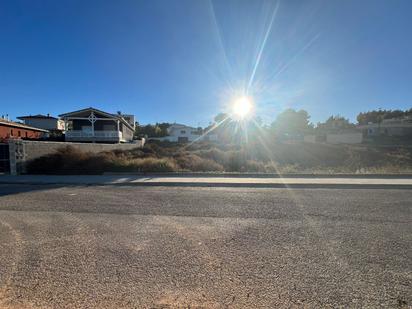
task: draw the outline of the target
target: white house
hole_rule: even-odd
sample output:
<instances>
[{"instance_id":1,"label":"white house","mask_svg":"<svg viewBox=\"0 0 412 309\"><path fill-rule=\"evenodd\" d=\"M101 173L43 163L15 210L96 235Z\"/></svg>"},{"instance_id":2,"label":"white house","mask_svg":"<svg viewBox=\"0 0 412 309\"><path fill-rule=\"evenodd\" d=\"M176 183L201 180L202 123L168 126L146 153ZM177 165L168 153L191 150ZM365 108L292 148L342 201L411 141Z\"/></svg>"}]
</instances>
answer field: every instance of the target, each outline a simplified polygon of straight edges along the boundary
<instances>
[{"instance_id":1,"label":"white house","mask_svg":"<svg viewBox=\"0 0 412 309\"><path fill-rule=\"evenodd\" d=\"M201 128L196 128L188 126L181 124L174 123L167 129L168 133L168 136L157 138L150 138L152 139L161 141L178 142L184 142L205 141L217 141L218 139L216 134L205 133Z\"/></svg>"},{"instance_id":2,"label":"white house","mask_svg":"<svg viewBox=\"0 0 412 309\"><path fill-rule=\"evenodd\" d=\"M91 107L88 108L59 115L64 120L65 126L67 129L65 133L65 140L72 142L96 142L109 143L132 142L135 128L134 117L133 115L114 114L106 112Z\"/></svg>"},{"instance_id":3,"label":"white house","mask_svg":"<svg viewBox=\"0 0 412 309\"><path fill-rule=\"evenodd\" d=\"M363 141L363 135L361 132L351 131L347 131L332 133L327 133L315 135L314 134L310 135L304 135L304 141L308 143L318 143L341 144L361 144Z\"/></svg>"},{"instance_id":4,"label":"white house","mask_svg":"<svg viewBox=\"0 0 412 309\"><path fill-rule=\"evenodd\" d=\"M49 114L45 115L37 114L39 115L35 115L23 116L17 117L17 119L23 120L26 125L46 130L55 131L64 131L65 129L64 125L64 121L55 117L49 115Z\"/></svg>"},{"instance_id":5,"label":"white house","mask_svg":"<svg viewBox=\"0 0 412 309\"><path fill-rule=\"evenodd\" d=\"M381 136L379 135L388 136L396 136L401 137L408 136L412 136L412 117L405 117L399 119L395 118L391 119L385 119L380 123L370 123L366 125L359 125L358 128L362 130L366 136Z\"/></svg>"}]
</instances>

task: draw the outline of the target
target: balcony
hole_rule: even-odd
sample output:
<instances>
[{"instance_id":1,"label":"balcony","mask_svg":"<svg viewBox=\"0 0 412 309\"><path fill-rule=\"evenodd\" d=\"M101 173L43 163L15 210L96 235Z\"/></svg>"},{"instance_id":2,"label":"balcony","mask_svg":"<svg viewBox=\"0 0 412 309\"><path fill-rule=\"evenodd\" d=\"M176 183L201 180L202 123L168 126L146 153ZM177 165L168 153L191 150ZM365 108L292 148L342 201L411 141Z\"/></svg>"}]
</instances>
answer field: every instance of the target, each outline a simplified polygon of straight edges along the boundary
<instances>
[{"instance_id":1,"label":"balcony","mask_svg":"<svg viewBox=\"0 0 412 309\"><path fill-rule=\"evenodd\" d=\"M73 130L69 130L71 131L66 131L65 136L66 141L99 141L118 142L122 141L122 132L118 131L95 131L93 132L89 131Z\"/></svg>"}]
</instances>

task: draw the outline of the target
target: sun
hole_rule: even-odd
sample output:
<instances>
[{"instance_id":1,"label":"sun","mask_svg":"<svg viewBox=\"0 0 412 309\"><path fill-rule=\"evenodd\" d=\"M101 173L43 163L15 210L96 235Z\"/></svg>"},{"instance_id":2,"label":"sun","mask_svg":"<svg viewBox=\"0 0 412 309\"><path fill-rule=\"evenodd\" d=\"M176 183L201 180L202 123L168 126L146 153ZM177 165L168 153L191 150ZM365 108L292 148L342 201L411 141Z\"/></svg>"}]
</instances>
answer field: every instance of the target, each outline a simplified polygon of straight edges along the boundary
<instances>
[{"instance_id":1,"label":"sun","mask_svg":"<svg viewBox=\"0 0 412 309\"><path fill-rule=\"evenodd\" d=\"M234 102L232 107L234 115L235 115L241 119L245 118L247 116L252 112L253 106L252 99L246 96L242 96L242 97L237 98Z\"/></svg>"}]
</instances>

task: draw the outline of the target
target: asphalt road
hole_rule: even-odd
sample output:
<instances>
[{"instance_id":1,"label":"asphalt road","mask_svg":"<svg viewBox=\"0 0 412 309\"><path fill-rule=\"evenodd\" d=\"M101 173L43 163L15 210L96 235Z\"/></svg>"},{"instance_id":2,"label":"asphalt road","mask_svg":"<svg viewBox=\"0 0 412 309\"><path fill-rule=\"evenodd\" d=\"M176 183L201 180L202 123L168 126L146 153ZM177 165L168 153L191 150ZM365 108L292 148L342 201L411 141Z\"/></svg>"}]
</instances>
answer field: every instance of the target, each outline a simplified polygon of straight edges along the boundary
<instances>
[{"instance_id":1,"label":"asphalt road","mask_svg":"<svg viewBox=\"0 0 412 309\"><path fill-rule=\"evenodd\" d=\"M218 188L104 186L85 186L71 187L24 185L0 185L0 308L272 308L283 307L330 308L369 307L410 308L412 304L412 190L366 189L316 189Z\"/></svg>"}]
</instances>

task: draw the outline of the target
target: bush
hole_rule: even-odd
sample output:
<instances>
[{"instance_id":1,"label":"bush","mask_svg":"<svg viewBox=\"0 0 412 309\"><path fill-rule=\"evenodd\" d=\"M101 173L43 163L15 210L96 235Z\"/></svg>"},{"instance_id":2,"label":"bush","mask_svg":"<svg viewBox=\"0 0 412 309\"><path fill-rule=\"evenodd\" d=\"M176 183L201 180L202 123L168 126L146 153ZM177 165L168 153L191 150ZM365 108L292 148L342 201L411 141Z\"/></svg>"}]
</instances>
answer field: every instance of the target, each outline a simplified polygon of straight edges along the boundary
<instances>
[{"instance_id":1,"label":"bush","mask_svg":"<svg viewBox=\"0 0 412 309\"><path fill-rule=\"evenodd\" d=\"M116 161L113 161L111 166L108 167L108 171L119 172L171 172L178 171L178 167L176 163L173 159L143 158L136 159Z\"/></svg>"},{"instance_id":2,"label":"bush","mask_svg":"<svg viewBox=\"0 0 412 309\"><path fill-rule=\"evenodd\" d=\"M258 143L252 143L245 145L223 145L207 143L196 143L191 146L157 142L155 143L148 143L145 147L128 150L119 150L97 153L84 152L69 146L61 148L54 153L36 159L28 163L27 172L33 174L99 174L105 172L164 172L183 171L206 172L244 172L297 173L310 172L319 173L356 172L365 173L410 171L412 167L412 149L399 147L385 148L367 146L314 144L302 143L273 143L263 146Z\"/></svg>"},{"instance_id":3,"label":"bush","mask_svg":"<svg viewBox=\"0 0 412 309\"><path fill-rule=\"evenodd\" d=\"M244 167L244 171L247 172L263 173L267 172L266 166L265 166L264 162L260 162L253 160L248 160L245 165Z\"/></svg>"},{"instance_id":4,"label":"bush","mask_svg":"<svg viewBox=\"0 0 412 309\"><path fill-rule=\"evenodd\" d=\"M100 174L104 172L119 172L123 171L142 172L167 172L178 171L179 168L174 159L168 158L140 158L130 159L126 152L121 151L105 152L96 154L88 152L83 152L71 146L58 149L55 153L40 157L30 162L27 167L28 173L33 174Z\"/></svg>"},{"instance_id":5,"label":"bush","mask_svg":"<svg viewBox=\"0 0 412 309\"><path fill-rule=\"evenodd\" d=\"M178 156L176 160L182 170L197 172L222 171L224 171L224 167L220 164L212 160L203 158L197 155L193 154L184 154L186 155L182 155Z\"/></svg>"},{"instance_id":6,"label":"bush","mask_svg":"<svg viewBox=\"0 0 412 309\"><path fill-rule=\"evenodd\" d=\"M35 174L97 174L105 171L115 157L113 153L105 153L95 154L87 152L83 152L71 146L67 146L57 150L55 153L43 156L33 160L27 164L27 169L28 173Z\"/></svg>"}]
</instances>

